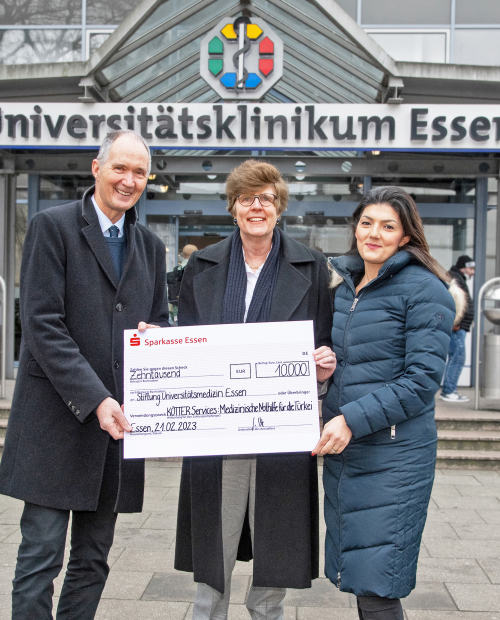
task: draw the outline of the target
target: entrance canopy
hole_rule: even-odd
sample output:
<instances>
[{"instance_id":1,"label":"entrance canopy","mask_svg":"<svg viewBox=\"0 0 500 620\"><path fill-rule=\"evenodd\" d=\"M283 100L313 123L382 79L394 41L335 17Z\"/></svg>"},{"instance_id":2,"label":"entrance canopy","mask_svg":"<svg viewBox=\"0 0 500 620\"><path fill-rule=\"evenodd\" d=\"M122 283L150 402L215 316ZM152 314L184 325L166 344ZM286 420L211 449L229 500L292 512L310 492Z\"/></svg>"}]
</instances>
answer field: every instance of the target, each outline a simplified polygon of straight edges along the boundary
<instances>
[{"instance_id":1,"label":"entrance canopy","mask_svg":"<svg viewBox=\"0 0 500 620\"><path fill-rule=\"evenodd\" d=\"M332 1L313 3L300 0L253 0L252 4L229 0L155 0L145 0L90 59L88 76L104 96L113 101L178 102L216 102L219 98L200 76L200 41L222 18L244 15L263 18L284 41L284 74L282 80L264 100L270 102L299 102L303 101L348 103L381 102L391 77L398 74L394 61Z\"/></svg>"},{"instance_id":2,"label":"entrance canopy","mask_svg":"<svg viewBox=\"0 0 500 620\"><path fill-rule=\"evenodd\" d=\"M396 64L333 0L255 0L251 2L238 0L143 0L86 63L81 62L4 67L0 73L0 82L10 86L2 100L19 99L29 88L30 100L39 93L39 100L61 101L158 102L214 102L221 99L200 76L200 41L223 17L234 19L242 15L265 20L284 42L284 76L262 101L269 102L383 103L390 96L389 88L403 85Z\"/></svg>"}]
</instances>

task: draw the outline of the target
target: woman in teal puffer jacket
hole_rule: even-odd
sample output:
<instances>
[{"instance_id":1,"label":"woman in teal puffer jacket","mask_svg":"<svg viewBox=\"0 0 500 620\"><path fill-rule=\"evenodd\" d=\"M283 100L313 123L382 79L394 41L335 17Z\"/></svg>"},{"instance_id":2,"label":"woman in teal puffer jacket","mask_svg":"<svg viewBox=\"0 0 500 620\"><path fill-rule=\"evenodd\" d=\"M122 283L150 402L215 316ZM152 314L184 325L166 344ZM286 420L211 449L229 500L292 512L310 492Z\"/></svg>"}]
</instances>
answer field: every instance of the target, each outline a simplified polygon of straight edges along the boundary
<instances>
[{"instance_id":1,"label":"woman in teal puffer jacket","mask_svg":"<svg viewBox=\"0 0 500 620\"><path fill-rule=\"evenodd\" d=\"M336 289L332 339L338 362L332 384L323 403L324 432L313 453L324 455L325 518L327 526L325 566L326 575L338 587L357 596L360 620L403 620L400 598L407 596L415 586L417 559L434 477L437 437L434 415L434 398L443 374L457 308L449 286L450 277L430 254L416 205L407 193L396 187L380 187L367 193L353 215L354 239L348 255L331 260L332 284Z\"/></svg>"}]
</instances>

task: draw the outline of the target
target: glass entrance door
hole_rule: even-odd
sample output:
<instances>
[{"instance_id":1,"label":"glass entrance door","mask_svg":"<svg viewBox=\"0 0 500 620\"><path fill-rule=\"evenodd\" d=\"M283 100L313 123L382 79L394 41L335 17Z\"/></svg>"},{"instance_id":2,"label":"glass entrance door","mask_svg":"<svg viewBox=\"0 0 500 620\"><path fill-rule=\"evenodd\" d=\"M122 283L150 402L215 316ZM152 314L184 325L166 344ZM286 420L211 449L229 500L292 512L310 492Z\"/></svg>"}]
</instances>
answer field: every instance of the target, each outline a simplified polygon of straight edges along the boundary
<instances>
[{"instance_id":1,"label":"glass entrance door","mask_svg":"<svg viewBox=\"0 0 500 620\"><path fill-rule=\"evenodd\" d=\"M210 245L217 243L232 233L234 230L233 218L226 211L227 215L205 216L201 215L193 216L179 216L179 239L178 243L179 251L186 245L194 245L200 250Z\"/></svg>"},{"instance_id":2,"label":"glass entrance door","mask_svg":"<svg viewBox=\"0 0 500 620\"><path fill-rule=\"evenodd\" d=\"M351 229L346 217L329 217L322 215L306 215L302 216L287 216L285 219L285 225L286 233L296 240L309 247L314 248L322 252L328 257L333 257L345 254L349 250L351 234Z\"/></svg>"},{"instance_id":3,"label":"glass entrance door","mask_svg":"<svg viewBox=\"0 0 500 620\"><path fill-rule=\"evenodd\" d=\"M180 263L182 247L192 244L199 249L218 242L229 235L234 229L232 218L226 208L225 175L199 174L159 175L151 175L147 188L138 205L139 219L159 236L165 245L167 271L171 271ZM318 248L327 256L343 255L349 250L351 239L349 219L363 194L365 180L355 177L313 177L300 173L290 180L290 201L280 225L287 234L307 246ZM398 185L407 190L415 199L424 222L425 231L431 252L447 270L461 254L474 255L475 180L469 179L373 178L373 185ZM80 198L87 187L94 183L90 175L69 175L28 174L28 181L19 182L16 218L16 274L19 274L20 260L27 220L41 210ZM16 299L18 298L19 276L16 278ZM19 327L16 337L18 343L21 335Z\"/></svg>"}]
</instances>

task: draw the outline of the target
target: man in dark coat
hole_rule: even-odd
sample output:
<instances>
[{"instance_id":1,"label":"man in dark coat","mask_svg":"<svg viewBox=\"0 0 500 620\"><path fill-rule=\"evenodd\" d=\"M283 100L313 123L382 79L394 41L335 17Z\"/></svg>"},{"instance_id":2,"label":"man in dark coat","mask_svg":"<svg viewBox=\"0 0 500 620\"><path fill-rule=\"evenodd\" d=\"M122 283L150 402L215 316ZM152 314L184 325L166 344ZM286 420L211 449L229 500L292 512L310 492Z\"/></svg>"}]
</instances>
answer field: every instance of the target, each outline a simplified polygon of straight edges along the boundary
<instances>
[{"instance_id":1,"label":"man in dark coat","mask_svg":"<svg viewBox=\"0 0 500 620\"><path fill-rule=\"evenodd\" d=\"M164 245L154 234L138 223L135 205L146 186L150 163L149 149L143 139L133 132L121 131L108 134L91 169L97 182L81 200L42 211L33 218L26 235L21 274L21 315L23 339L18 375L0 471L0 492L25 501L21 525L22 537L13 584L13 620L52 620L53 581L62 567L69 513L73 510L70 557L57 611L57 620L90 620L94 617L109 570L106 557L112 544L117 512L136 512L142 509L144 482L144 460L123 460L122 440L124 431L132 430L119 406L123 401L123 329L146 328L146 323L168 326Z\"/></svg>"},{"instance_id":2,"label":"man in dark coat","mask_svg":"<svg viewBox=\"0 0 500 620\"><path fill-rule=\"evenodd\" d=\"M474 318L474 304L471 298L469 289L467 285L467 279L475 274L475 263L472 258L466 255L462 255L457 260L456 264L448 271L460 288L465 292L467 301L467 308L461 322L453 327L453 331L450 344L447 364L445 370L442 389L440 396L441 399L448 402L468 402L469 398L457 392L457 387L459 378L465 363L466 356L465 345L466 333L470 331Z\"/></svg>"}]
</instances>

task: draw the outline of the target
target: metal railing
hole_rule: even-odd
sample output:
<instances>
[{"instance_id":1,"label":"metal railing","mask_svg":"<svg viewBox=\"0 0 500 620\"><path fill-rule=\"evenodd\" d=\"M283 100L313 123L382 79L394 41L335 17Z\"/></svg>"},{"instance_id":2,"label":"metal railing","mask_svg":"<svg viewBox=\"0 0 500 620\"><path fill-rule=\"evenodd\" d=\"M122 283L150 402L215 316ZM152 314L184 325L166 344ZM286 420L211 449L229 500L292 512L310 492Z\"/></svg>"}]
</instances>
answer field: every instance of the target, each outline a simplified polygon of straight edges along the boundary
<instances>
[{"instance_id":1,"label":"metal railing","mask_svg":"<svg viewBox=\"0 0 500 620\"><path fill-rule=\"evenodd\" d=\"M1 371L0 394L0 398L4 399L6 396L5 386L6 384L6 325L7 321L6 317L7 313L6 310L7 306L6 301L6 285L4 279L0 276L0 287L2 294L1 305L2 303L2 338L1 361Z\"/></svg>"}]
</instances>

